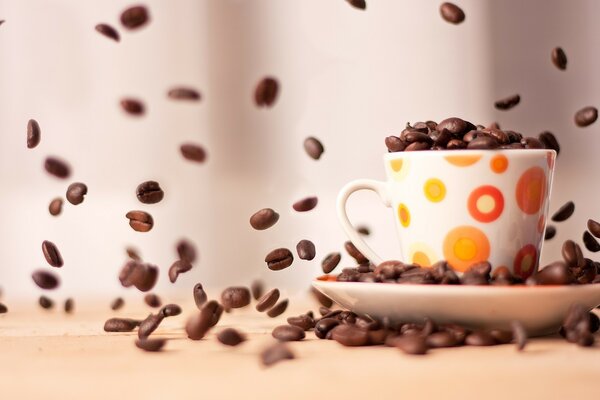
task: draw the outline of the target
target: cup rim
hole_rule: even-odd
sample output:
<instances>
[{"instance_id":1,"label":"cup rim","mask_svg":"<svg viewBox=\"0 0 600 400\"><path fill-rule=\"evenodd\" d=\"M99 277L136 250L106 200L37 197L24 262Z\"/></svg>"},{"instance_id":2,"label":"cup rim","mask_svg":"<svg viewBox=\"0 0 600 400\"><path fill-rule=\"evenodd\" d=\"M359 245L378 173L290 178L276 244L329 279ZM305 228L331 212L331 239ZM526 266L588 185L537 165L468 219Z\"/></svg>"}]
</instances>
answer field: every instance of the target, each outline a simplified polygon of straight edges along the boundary
<instances>
[{"instance_id":1,"label":"cup rim","mask_svg":"<svg viewBox=\"0 0 600 400\"><path fill-rule=\"evenodd\" d=\"M531 156L545 154L554 154L555 158L557 154L556 151L552 149L492 149L494 150L486 149L465 149L463 150L431 150L411 151L407 152L403 151L395 152L389 152L384 154L384 160L387 160L395 158L412 157L436 157L452 155L483 155L492 153L493 154L503 154L510 158Z\"/></svg>"}]
</instances>

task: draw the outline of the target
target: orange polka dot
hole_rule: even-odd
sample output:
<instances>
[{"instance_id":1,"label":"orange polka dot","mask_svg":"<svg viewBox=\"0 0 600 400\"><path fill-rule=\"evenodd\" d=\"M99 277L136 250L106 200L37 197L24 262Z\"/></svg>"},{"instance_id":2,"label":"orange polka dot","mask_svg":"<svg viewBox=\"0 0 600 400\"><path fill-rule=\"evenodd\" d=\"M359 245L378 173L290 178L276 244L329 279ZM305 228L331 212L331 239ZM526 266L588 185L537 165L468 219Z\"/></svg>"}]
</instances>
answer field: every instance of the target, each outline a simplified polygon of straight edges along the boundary
<instances>
[{"instance_id":1,"label":"orange polka dot","mask_svg":"<svg viewBox=\"0 0 600 400\"><path fill-rule=\"evenodd\" d=\"M497 173L501 173L505 172L508 166L508 160L506 156L502 155L497 155L493 157L492 158L490 162L490 166L493 172Z\"/></svg>"},{"instance_id":2,"label":"orange polka dot","mask_svg":"<svg viewBox=\"0 0 600 400\"><path fill-rule=\"evenodd\" d=\"M482 158L482 156L480 155L455 155L453 156L448 156L444 157L448 162L456 166L463 167L469 166L474 164Z\"/></svg>"},{"instance_id":3,"label":"orange polka dot","mask_svg":"<svg viewBox=\"0 0 600 400\"><path fill-rule=\"evenodd\" d=\"M429 267L431 266L431 262L429 258L425 253L421 251L418 251L413 254L412 259L412 263L416 264L422 267Z\"/></svg>"},{"instance_id":4,"label":"orange polka dot","mask_svg":"<svg viewBox=\"0 0 600 400\"><path fill-rule=\"evenodd\" d=\"M446 194L446 188L443 182L439 179L435 178L431 178L426 181L424 185L424 191L426 198L432 202L439 202L443 200Z\"/></svg>"},{"instance_id":5,"label":"orange polka dot","mask_svg":"<svg viewBox=\"0 0 600 400\"><path fill-rule=\"evenodd\" d=\"M534 214L539 211L544 201L546 192L546 177L543 169L539 167L532 167L523 173L519 179L516 189L516 200L519 207L525 214Z\"/></svg>"},{"instance_id":6,"label":"orange polka dot","mask_svg":"<svg viewBox=\"0 0 600 400\"><path fill-rule=\"evenodd\" d=\"M537 251L535 245L529 244L519 250L514 260L513 269L514 267L514 273L521 278L526 279L533 273L536 267L537 261Z\"/></svg>"},{"instance_id":7,"label":"orange polka dot","mask_svg":"<svg viewBox=\"0 0 600 400\"><path fill-rule=\"evenodd\" d=\"M398 172L402 169L403 161L402 159L395 159L390 161L390 165L393 171Z\"/></svg>"},{"instance_id":8,"label":"orange polka dot","mask_svg":"<svg viewBox=\"0 0 600 400\"><path fill-rule=\"evenodd\" d=\"M473 218L480 222L488 223L494 221L502 214L504 207L504 199L502 193L496 187L489 185L477 187L469 196L467 206L469 212Z\"/></svg>"},{"instance_id":9,"label":"orange polka dot","mask_svg":"<svg viewBox=\"0 0 600 400\"><path fill-rule=\"evenodd\" d=\"M407 207L402 202L398 207L398 215L402 226L407 228L410 224L410 213Z\"/></svg>"},{"instance_id":10,"label":"orange polka dot","mask_svg":"<svg viewBox=\"0 0 600 400\"><path fill-rule=\"evenodd\" d=\"M539 218L538 220L537 229L540 234L544 231L545 221L545 217L542 213Z\"/></svg>"},{"instance_id":11,"label":"orange polka dot","mask_svg":"<svg viewBox=\"0 0 600 400\"><path fill-rule=\"evenodd\" d=\"M480 230L471 226L460 226L451 230L446 236L444 240L443 247L444 257L451 266L458 271L464 272L473 264L478 262L487 261L490 253L490 246L489 241L485 234Z\"/></svg>"}]
</instances>

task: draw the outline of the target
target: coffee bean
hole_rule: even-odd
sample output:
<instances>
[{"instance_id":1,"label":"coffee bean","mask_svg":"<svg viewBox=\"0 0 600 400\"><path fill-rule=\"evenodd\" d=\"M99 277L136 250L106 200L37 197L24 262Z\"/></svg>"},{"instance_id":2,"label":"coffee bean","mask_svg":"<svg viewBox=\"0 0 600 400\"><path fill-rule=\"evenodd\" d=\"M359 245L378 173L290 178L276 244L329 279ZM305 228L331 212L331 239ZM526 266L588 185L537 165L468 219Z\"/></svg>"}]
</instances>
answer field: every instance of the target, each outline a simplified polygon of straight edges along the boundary
<instances>
[{"instance_id":1,"label":"coffee bean","mask_svg":"<svg viewBox=\"0 0 600 400\"><path fill-rule=\"evenodd\" d=\"M168 90L168 97L174 100L200 101L201 97L200 93L196 90L191 88L185 87L176 87Z\"/></svg>"},{"instance_id":2,"label":"coffee bean","mask_svg":"<svg viewBox=\"0 0 600 400\"><path fill-rule=\"evenodd\" d=\"M120 20L123 26L128 29L132 30L137 29L145 25L149 20L149 14L147 8L144 6L139 5L137 6L133 6L126 9L121 13Z\"/></svg>"},{"instance_id":3,"label":"coffee bean","mask_svg":"<svg viewBox=\"0 0 600 400\"><path fill-rule=\"evenodd\" d=\"M360 226L356 228L357 232L361 234L361 235L368 236L370 235L370 231L368 227L364 226Z\"/></svg>"},{"instance_id":4,"label":"coffee bean","mask_svg":"<svg viewBox=\"0 0 600 400\"><path fill-rule=\"evenodd\" d=\"M462 23L465 19L465 13L461 8L454 4L449 2L441 3L440 9L440 13L443 19L447 22L454 24L458 24Z\"/></svg>"},{"instance_id":5,"label":"coffee bean","mask_svg":"<svg viewBox=\"0 0 600 400\"><path fill-rule=\"evenodd\" d=\"M293 255L289 249L283 248L279 248L272 251L265 256L265 261L267 265L270 270L278 271L286 268L290 266L293 262Z\"/></svg>"},{"instance_id":6,"label":"coffee bean","mask_svg":"<svg viewBox=\"0 0 600 400\"><path fill-rule=\"evenodd\" d=\"M210 324L211 327L215 326L219 321L221 317L224 310L224 307L216 301L212 300L208 302L203 306L203 310L211 315L211 319Z\"/></svg>"},{"instance_id":7,"label":"coffee bean","mask_svg":"<svg viewBox=\"0 0 600 400\"><path fill-rule=\"evenodd\" d=\"M454 335L448 332L440 331L441 332L436 332L426 337L426 342L427 346L434 348L440 348L457 346L458 342Z\"/></svg>"},{"instance_id":8,"label":"coffee bean","mask_svg":"<svg viewBox=\"0 0 600 400\"><path fill-rule=\"evenodd\" d=\"M144 300L147 305L154 308L160 307L162 303L160 297L157 295L153 293L149 293L144 296Z\"/></svg>"},{"instance_id":9,"label":"coffee bean","mask_svg":"<svg viewBox=\"0 0 600 400\"><path fill-rule=\"evenodd\" d=\"M597 315L592 312L588 312L589 320L589 329L591 333L593 333L597 332L600 328L600 319Z\"/></svg>"},{"instance_id":10,"label":"coffee bean","mask_svg":"<svg viewBox=\"0 0 600 400\"><path fill-rule=\"evenodd\" d=\"M555 262L545 267L529 278L527 282L528 284L545 285L567 285L573 283L574 278L567 265L561 262Z\"/></svg>"},{"instance_id":11,"label":"coffee bean","mask_svg":"<svg viewBox=\"0 0 600 400\"><path fill-rule=\"evenodd\" d=\"M86 185L79 182L70 184L68 188L66 193L66 197L69 202L74 205L78 205L84 201L84 197L87 193L88 190Z\"/></svg>"},{"instance_id":12,"label":"coffee bean","mask_svg":"<svg viewBox=\"0 0 600 400\"><path fill-rule=\"evenodd\" d=\"M250 304L251 298L250 290L245 287L229 287L222 291L221 297L221 301L222 305L226 308L241 308L246 306Z\"/></svg>"},{"instance_id":13,"label":"coffee bean","mask_svg":"<svg viewBox=\"0 0 600 400\"><path fill-rule=\"evenodd\" d=\"M170 267L168 273L169 279L171 283L175 283L179 275L179 274L187 272L192 269L192 265L189 261L185 260L176 260Z\"/></svg>"},{"instance_id":14,"label":"coffee bean","mask_svg":"<svg viewBox=\"0 0 600 400\"><path fill-rule=\"evenodd\" d=\"M218 341L223 344L229 346L236 346L242 343L246 340L246 336L240 332L235 329L231 328L226 328L218 333L217 336Z\"/></svg>"},{"instance_id":15,"label":"coffee bean","mask_svg":"<svg viewBox=\"0 0 600 400\"><path fill-rule=\"evenodd\" d=\"M587 223L588 230L590 231L592 235L593 235L597 238L600 238L600 223L596 222L595 220L589 219Z\"/></svg>"},{"instance_id":16,"label":"coffee bean","mask_svg":"<svg viewBox=\"0 0 600 400\"><path fill-rule=\"evenodd\" d=\"M27 126L27 148L31 149L36 147L40 142L41 136L41 132L40 127L37 121L33 119L29 119Z\"/></svg>"},{"instance_id":17,"label":"coffee bean","mask_svg":"<svg viewBox=\"0 0 600 400\"><path fill-rule=\"evenodd\" d=\"M45 240L42 244L42 248L43 254L45 258L49 265L53 266L58 268L63 266L63 260L59 251L55 244L49 241Z\"/></svg>"},{"instance_id":18,"label":"coffee bean","mask_svg":"<svg viewBox=\"0 0 600 400\"><path fill-rule=\"evenodd\" d=\"M519 104L520 100L520 96L517 94L515 94L497 101L494 104L496 109L501 110L508 110L514 107Z\"/></svg>"},{"instance_id":19,"label":"coffee bean","mask_svg":"<svg viewBox=\"0 0 600 400\"><path fill-rule=\"evenodd\" d=\"M215 312L219 307L218 303L211 301L204 306L201 311L195 314L190 318L188 320L185 327L186 332L189 338L193 340L198 340L202 339L214 324L213 323Z\"/></svg>"},{"instance_id":20,"label":"coffee bean","mask_svg":"<svg viewBox=\"0 0 600 400\"><path fill-rule=\"evenodd\" d=\"M52 216L57 216L61 213L62 209L63 201L61 198L54 198L50 203L48 208L49 212Z\"/></svg>"},{"instance_id":21,"label":"coffee bean","mask_svg":"<svg viewBox=\"0 0 600 400\"><path fill-rule=\"evenodd\" d=\"M388 152L397 152L404 151L407 145L407 144L402 141L399 137L395 136L389 136L385 138L385 144L388 149Z\"/></svg>"},{"instance_id":22,"label":"coffee bean","mask_svg":"<svg viewBox=\"0 0 600 400\"><path fill-rule=\"evenodd\" d=\"M260 280L257 280L253 281L250 287L251 292L254 299L257 300L261 298L264 292L264 283Z\"/></svg>"},{"instance_id":23,"label":"coffee bean","mask_svg":"<svg viewBox=\"0 0 600 400\"><path fill-rule=\"evenodd\" d=\"M201 283L198 283L194 286L193 291L193 296L195 303L199 310L204 304L205 304L208 298L206 292L205 292Z\"/></svg>"},{"instance_id":24,"label":"coffee bean","mask_svg":"<svg viewBox=\"0 0 600 400\"><path fill-rule=\"evenodd\" d=\"M2 314L7 313L8 309L3 303L0 303L0 314Z\"/></svg>"},{"instance_id":25,"label":"coffee bean","mask_svg":"<svg viewBox=\"0 0 600 400\"><path fill-rule=\"evenodd\" d=\"M583 242L587 250L594 253L600 251L600 243L587 231L586 230L583 234Z\"/></svg>"},{"instance_id":26,"label":"coffee bean","mask_svg":"<svg viewBox=\"0 0 600 400\"><path fill-rule=\"evenodd\" d=\"M194 244L189 241L190 240L182 239L176 244L176 250L178 255L181 260L186 260L190 263L192 263L196 260L197 256L197 252Z\"/></svg>"},{"instance_id":27,"label":"coffee bean","mask_svg":"<svg viewBox=\"0 0 600 400\"><path fill-rule=\"evenodd\" d=\"M305 331L307 331L315 327L315 322L314 318L307 314L303 314L298 316L288 318L287 321L289 325L297 326Z\"/></svg>"},{"instance_id":28,"label":"coffee bean","mask_svg":"<svg viewBox=\"0 0 600 400\"><path fill-rule=\"evenodd\" d=\"M70 175L70 167L63 161L55 157L50 156L45 159L44 167L47 172L52 175L59 178L64 179L68 178Z\"/></svg>"},{"instance_id":29,"label":"coffee bean","mask_svg":"<svg viewBox=\"0 0 600 400\"><path fill-rule=\"evenodd\" d=\"M137 186L136 191L136 195L138 199L141 203L148 204L154 204L159 202L163 199L164 195L163 191L160 187L159 183L155 181L145 181Z\"/></svg>"},{"instance_id":30,"label":"coffee bean","mask_svg":"<svg viewBox=\"0 0 600 400\"><path fill-rule=\"evenodd\" d=\"M450 150L455 150L464 149L467 147L467 143L459 139L452 139L448 142L447 147L447 149Z\"/></svg>"},{"instance_id":31,"label":"coffee bean","mask_svg":"<svg viewBox=\"0 0 600 400\"><path fill-rule=\"evenodd\" d=\"M575 209L575 204L571 201L569 201L559 208L559 210L554 213L551 218L553 222L561 222L567 220L573 213Z\"/></svg>"},{"instance_id":32,"label":"coffee bean","mask_svg":"<svg viewBox=\"0 0 600 400\"><path fill-rule=\"evenodd\" d=\"M265 77L258 83L255 89L254 96L255 103L259 107L270 107L274 104L278 94L279 89L279 85L276 79L272 77Z\"/></svg>"},{"instance_id":33,"label":"coffee bean","mask_svg":"<svg viewBox=\"0 0 600 400\"><path fill-rule=\"evenodd\" d=\"M120 36L117 30L108 24L102 23L95 25L95 30L99 33L117 42L121 41L120 40Z\"/></svg>"},{"instance_id":34,"label":"coffee bean","mask_svg":"<svg viewBox=\"0 0 600 400\"><path fill-rule=\"evenodd\" d=\"M424 142L415 142L410 144L406 147L405 151L418 151L427 150L431 148L431 144Z\"/></svg>"},{"instance_id":35,"label":"coffee bean","mask_svg":"<svg viewBox=\"0 0 600 400\"><path fill-rule=\"evenodd\" d=\"M48 271L38 270L32 273L32 278L35 284L39 287L43 289L54 289L58 287L60 283L58 276Z\"/></svg>"},{"instance_id":36,"label":"coffee bean","mask_svg":"<svg viewBox=\"0 0 600 400\"><path fill-rule=\"evenodd\" d=\"M362 346L367 344L368 340L368 335L366 330L360 329L352 325L343 324L337 326L331 330L331 335L332 339L341 344L345 346Z\"/></svg>"},{"instance_id":37,"label":"coffee bean","mask_svg":"<svg viewBox=\"0 0 600 400\"><path fill-rule=\"evenodd\" d=\"M316 255L315 245L309 240L304 239L298 242L296 246L296 250L299 258L303 260L313 260Z\"/></svg>"},{"instance_id":38,"label":"coffee bean","mask_svg":"<svg viewBox=\"0 0 600 400\"><path fill-rule=\"evenodd\" d=\"M555 150L557 154L557 156L560 152L560 146L557 139L556 138L552 133L548 131L543 131L545 132L540 133L538 137L541 142L543 143L545 148Z\"/></svg>"},{"instance_id":39,"label":"coffee bean","mask_svg":"<svg viewBox=\"0 0 600 400\"><path fill-rule=\"evenodd\" d=\"M432 145L434 140L425 133L413 129L409 129L403 131L400 137L401 140L407 143L423 142Z\"/></svg>"},{"instance_id":40,"label":"coffee bean","mask_svg":"<svg viewBox=\"0 0 600 400\"><path fill-rule=\"evenodd\" d=\"M140 321L131 319L121 318L111 318L105 321L104 327L104 331L109 332L129 332L134 330L140 323Z\"/></svg>"},{"instance_id":41,"label":"coffee bean","mask_svg":"<svg viewBox=\"0 0 600 400\"><path fill-rule=\"evenodd\" d=\"M119 297L113 300L110 305L110 308L115 311L120 309L124 306L125 302L124 302L123 298Z\"/></svg>"},{"instance_id":42,"label":"coffee bean","mask_svg":"<svg viewBox=\"0 0 600 400\"><path fill-rule=\"evenodd\" d=\"M155 285L158 279L158 273L159 271L157 267L153 265L133 260L129 260L122 268L119 275L119 280L124 287L134 286L139 290L143 292L150 291Z\"/></svg>"},{"instance_id":43,"label":"coffee bean","mask_svg":"<svg viewBox=\"0 0 600 400\"><path fill-rule=\"evenodd\" d=\"M189 143L185 143L180 146L180 151L183 157L187 160L194 162L201 163L205 162L207 156L206 152L202 146L195 144Z\"/></svg>"},{"instance_id":44,"label":"coffee bean","mask_svg":"<svg viewBox=\"0 0 600 400\"><path fill-rule=\"evenodd\" d=\"M512 335L513 335L518 351L522 351L525 347L527 343L527 339L528 337L527 332L523 326L520 322L515 320L511 322Z\"/></svg>"},{"instance_id":45,"label":"coffee bean","mask_svg":"<svg viewBox=\"0 0 600 400\"><path fill-rule=\"evenodd\" d=\"M318 198L316 197L308 197L298 201L293 204L293 208L295 211L302 212L306 212L311 210L315 208L318 202Z\"/></svg>"},{"instance_id":46,"label":"coffee bean","mask_svg":"<svg viewBox=\"0 0 600 400\"><path fill-rule=\"evenodd\" d=\"M321 142L317 138L313 137L309 137L304 140L303 146L305 151L311 158L315 160L319 160L321 156L324 152L324 148Z\"/></svg>"},{"instance_id":47,"label":"coffee bean","mask_svg":"<svg viewBox=\"0 0 600 400\"><path fill-rule=\"evenodd\" d=\"M73 312L74 308L74 300L71 298L69 298L65 301L64 306L64 311L69 314Z\"/></svg>"},{"instance_id":48,"label":"coffee bean","mask_svg":"<svg viewBox=\"0 0 600 400\"><path fill-rule=\"evenodd\" d=\"M487 136L480 136L469 142L466 149L495 149L499 147L498 142L494 138Z\"/></svg>"},{"instance_id":49,"label":"coffee bean","mask_svg":"<svg viewBox=\"0 0 600 400\"><path fill-rule=\"evenodd\" d=\"M544 240L549 240L553 238L556 234L556 229L555 227L551 225L547 225L545 231L544 236Z\"/></svg>"},{"instance_id":50,"label":"coffee bean","mask_svg":"<svg viewBox=\"0 0 600 400\"><path fill-rule=\"evenodd\" d=\"M180 306L176 304L167 304L160 309L159 314L163 317L169 317L176 316L180 314L181 314L182 310Z\"/></svg>"},{"instance_id":51,"label":"coffee bean","mask_svg":"<svg viewBox=\"0 0 600 400\"><path fill-rule=\"evenodd\" d=\"M508 331L496 329L493 329L489 331L489 333L494 339L497 345L498 344L506 344L510 343L513 339L513 335L512 331Z\"/></svg>"},{"instance_id":52,"label":"coffee bean","mask_svg":"<svg viewBox=\"0 0 600 400\"><path fill-rule=\"evenodd\" d=\"M133 116L142 116L145 112L145 106L140 100L132 98L123 98L120 102L121 108L127 113Z\"/></svg>"},{"instance_id":53,"label":"coffee bean","mask_svg":"<svg viewBox=\"0 0 600 400\"><path fill-rule=\"evenodd\" d=\"M40 306L45 309L49 309L53 308L54 304L53 300L47 297L42 295L43 296L40 296L38 301Z\"/></svg>"},{"instance_id":54,"label":"coffee bean","mask_svg":"<svg viewBox=\"0 0 600 400\"><path fill-rule=\"evenodd\" d=\"M453 135L459 135L465 132L469 129L470 123L457 117L451 117L444 120L437 124L436 129L439 132L443 132L443 130L447 130Z\"/></svg>"},{"instance_id":55,"label":"coffee bean","mask_svg":"<svg viewBox=\"0 0 600 400\"><path fill-rule=\"evenodd\" d=\"M576 113L574 118L575 124L579 127L586 127L590 125L596 121L598 116L598 112L596 108L591 106L588 106L581 109Z\"/></svg>"},{"instance_id":56,"label":"coffee bean","mask_svg":"<svg viewBox=\"0 0 600 400\"><path fill-rule=\"evenodd\" d=\"M365 0L345 0L353 7L361 10L365 10L367 6Z\"/></svg>"},{"instance_id":57,"label":"coffee bean","mask_svg":"<svg viewBox=\"0 0 600 400\"><path fill-rule=\"evenodd\" d=\"M259 230L265 230L271 227L277 223L279 219L279 214L270 208L265 208L260 210L253 214L250 218L250 224L254 229Z\"/></svg>"},{"instance_id":58,"label":"coffee bean","mask_svg":"<svg viewBox=\"0 0 600 400\"><path fill-rule=\"evenodd\" d=\"M267 348L261 352L260 356L262 365L268 367L273 365L281 361L294 359L295 357L294 353L285 345L282 343L278 343Z\"/></svg>"},{"instance_id":59,"label":"coffee bean","mask_svg":"<svg viewBox=\"0 0 600 400\"><path fill-rule=\"evenodd\" d=\"M349 255L355 259L358 264L362 264L370 262L369 261L355 246L351 241L346 241L344 245L346 251Z\"/></svg>"},{"instance_id":60,"label":"coffee bean","mask_svg":"<svg viewBox=\"0 0 600 400\"><path fill-rule=\"evenodd\" d=\"M133 260L140 261L141 261L141 257L139 254L138 250L131 246L127 246L125 250L128 257Z\"/></svg>"},{"instance_id":61,"label":"coffee bean","mask_svg":"<svg viewBox=\"0 0 600 400\"><path fill-rule=\"evenodd\" d=\"M274 306L280 296L280 293L278 289L273 289L267 293L259 299L256 305L256 310L260 312L264 312Z\"/></svg>"},{"instance_id":62,"label":"coffee bean","mask_svg":"<svg viewBox=\"0 0 600 400\"><path fill-rule=\"evenodd\" d=\"M305 334L304 330L296 326L288 325L281 325L274 328L272 332L272 336L276 339L282 342L293 341L299 341L305 338Z\"/></svg>"},{"instance_id":63,"label":"coffee bean","mask_svg":"<svg viewBox=\"0 0 600 400\"><path fill-rule=\"evenodd\" d=\"M522 147L520 148L531 149L544 149L545 145L539 140L535 138L531 137L526 137L521 139L521 143Z\"/></svg>"},{"instance_id":64,"label":"coffee bean","mask_svg":"<svg viewBox=\"0 0 600 400\"><path fill-rule=\"evenodd\" d=\"M318 338L322 339L326 338L327 335L330 331L341 323L337 318L328 317L324 317L315 324L315 334Z\"/></svg>"},{"instance_id":65,"label":"coffee bean","mask_svg":"<svg viewBox=\"0 0 600 400\"><path fill-rule=\"evenodd\" d=\"M568 267L584 267L585 263L581 250L580 246L571 240L568 240L564 242L562 249L562 255Z\"/></svg>"},{"instance_id":66,"label":"coffee bean","mask_svg":"<svg viewBox=\"0 0 600 400\"><path fill-rule=\"evenodd\" d=\"M566 70L567 64L567 57L563 49L559 47L555 47L552 51L551 56L552 63L559 69L562 70Z\"/></svg>"},{"instance_id":67,"label":"coffee bean","mask_svg":"<svg viewBox=\"0 0 600 400\"><path fill-rule=\"evenodd\" d=\"M422 355L426 354L429 349L426 338L420 335L410 334L399 337L393 341L394 346L398 348L407 354L414 355Z\"/></svg>"},{"instance_id":68,"label":"coffee bean","mask_svg":"<svg viewBox=\"0 0 600 400\"><path fill-rule=\"evenodd\" d=\"M496 344L495 340L488 332L484 331L475 331L466 336L465 342L466 344L472 346L491 346Z\"/></svg>"},{"instance_id":69,"label":"coffee bean","mask_svg":"<svg viewBox=\"0 0 600 400\"><path fill-rule=\"evenodd\" d=\"M283 299L285 300L282 300L274 306L268 311L267 310L267 314L270 318L274 318L284 313L288 307L289 301L288 299Z\"/></svg>"},{"instance_id":70,"label":"coffee bean","mask_svg":"<svg viewBox=\"0 0 600 400\"><path fill-rule=\"evenodd\" d=\"M149 337L153 332L157 329L164 318L161 314L151 314L140 323L138 330L138 337L141 339Z\"/></svg>"},{"instance_id":71,"label":"coffee bean","mask_svg":"<svg viewBox=\"0 0 600 400\"><path fill-rule=\"evenodd\" d=\"M153 227L154 223L152 216L148 213L143 211L137 210L133 210L126 213L126 218L130 219L129 224L134 231L142 232L146 232L150 231Z\"/></svg>"},{"instance_id":72,"label":"coffee bean","mask_svg":"<svg viewBox=\"0 0 600 400\"><path fill-rule=\"evenodd\" d=\"M327 274L331 273L337 266L339 263L341 259L341 254L337 252L335 252L327 255L323 260L321 265L324 273Z\"/></svg>"},{"instance_id":73,"label":"coffee bean","mask_svg":"<svg viewBox=\"0 0 600 400\"><path fill-rule=\"evenodd\" d=\"M161 351L165 344L167 340L162 338L151 339L149 338L145 338L141 339L137 339L135 342L135 346L145 351L152 352L157 352Z\"/></svg>"}]
</instances>

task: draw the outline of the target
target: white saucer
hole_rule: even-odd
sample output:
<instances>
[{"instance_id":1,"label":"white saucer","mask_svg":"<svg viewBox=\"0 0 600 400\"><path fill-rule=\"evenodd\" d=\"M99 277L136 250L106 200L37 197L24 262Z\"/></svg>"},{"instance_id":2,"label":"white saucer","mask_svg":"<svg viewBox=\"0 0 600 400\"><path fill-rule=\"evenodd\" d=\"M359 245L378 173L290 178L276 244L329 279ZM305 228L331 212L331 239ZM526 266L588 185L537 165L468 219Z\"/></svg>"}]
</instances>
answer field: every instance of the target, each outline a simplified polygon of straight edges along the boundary
<instances>
[{"instance_id":1,"label":"white saucer","mask_svg":"<svg viewBox=\"0 0 600 400\"><path fill-rule=\"evenodd\" d=\"M451 285L422 285L322 281L316 280L312 284L318 290L343 307L357 313L370 315L377 318L388 317L393 320L405 322L422 322L426 316L439 323L455 323L474 328L478 327L508 329L512 320L519 320L531 335L543 335L557 332L561 325L571 304L579 303L591 310L600 304L600 284L561 286L473 286Z\"/></svg>"}]
</instances>

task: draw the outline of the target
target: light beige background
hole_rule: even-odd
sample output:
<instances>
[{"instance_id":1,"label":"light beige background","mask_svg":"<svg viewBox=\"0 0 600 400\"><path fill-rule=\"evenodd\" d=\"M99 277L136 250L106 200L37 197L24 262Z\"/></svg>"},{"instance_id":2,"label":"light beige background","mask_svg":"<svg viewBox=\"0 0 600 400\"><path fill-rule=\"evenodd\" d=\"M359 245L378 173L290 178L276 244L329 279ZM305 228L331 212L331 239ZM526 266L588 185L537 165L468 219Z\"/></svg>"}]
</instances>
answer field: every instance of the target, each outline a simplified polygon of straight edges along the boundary
<instances>
[{"instance_id":1,"label":"light beige background","mask_svg":"<svg viewBox=\"0 0 600 400\"><path fill-rule=\"evenodd\" d=\"M598 214L595 166L599 124L583 129L574 127L573 113L584 105L598 105L599 68L597 19L599 1L459 1L468 17L459 27L447 24L438 16L439 1L371 0L365 13L352 8L342 0L148 0L152 22L138 32L124 32L117 19L129 1L27 0L0 0L0 18L8 21L0 27L0 207L0 284L8 298L37 296L40 292L31 282L30 271L45 265L40 246L43 239L53 240L63 252L61 297L77 293L91 296L123 292L116 278L127 244L138 246L144 258L159 265L163 273L158 290L189 290L197 280L210 286L247 283L259 275L292 292L305 289L327 253L340 249L345 239L333 213L336 193L347 180L363 177L383 179L384 136L400 132L407 121L460 116L482 124L498 120L501 126L534 135L545 129L555 133L563 146L558 163L551 210L574 198L577 205L575 217L559 226L558 236L545 247L544 261L559 257L559 242L569 237L580 238L587 218ZM380 206L374 195L363 194L351 200L351 218L372 228L373 247L391 259L398 253L390 211ZM292 248L303 237L316 242L318 255L314 262L298 261L286 271L268 272L262 258L269 250L280 246ZM195 268L173 286L166 280L166 270L175 257L173 245L183 235L197 243L201 256ZM48 202L74 180L88 183L89 195L81 206L66 205L62 216L53 219L47 212ZM257 80L268 73L280 78L282 90L274 109L255 109L250 96ZM162 204L144 206L138 202L133 191L139 182L156 178L167 193ZM60 181L44 173L42 164L46 154L67 158L75 171L70 181ZM148 235L131 231L123 214L137 207L152 212L157 226ZM199 87L204 97L200 104L181 104L166 100L165 92L176 83ZM281 220L273 229L258 233L249 227L248 217L262 206L279 210ZM208 164L199 166L182 160L178 152L179 143L192 140L207 146ZM128 94L145 99L149 113L139 120L126 117L118 107L118 99ZM321 138L327 150L317 163L304 154L301 141L310 134ZM38 119L43 133L41 144L34 150L25 149L25 132L28 118ZM313 193L321 199L315 211L301 215L291 211L293 201ZM93 31L99 21L117 25L122 35L121 44L114 43ZM549 61L552 47L562 45L570 59L567 72L558 71ZM520 92L522 103L508 113L493 109L494 100Z\"/></svg>"}]
</instances>

